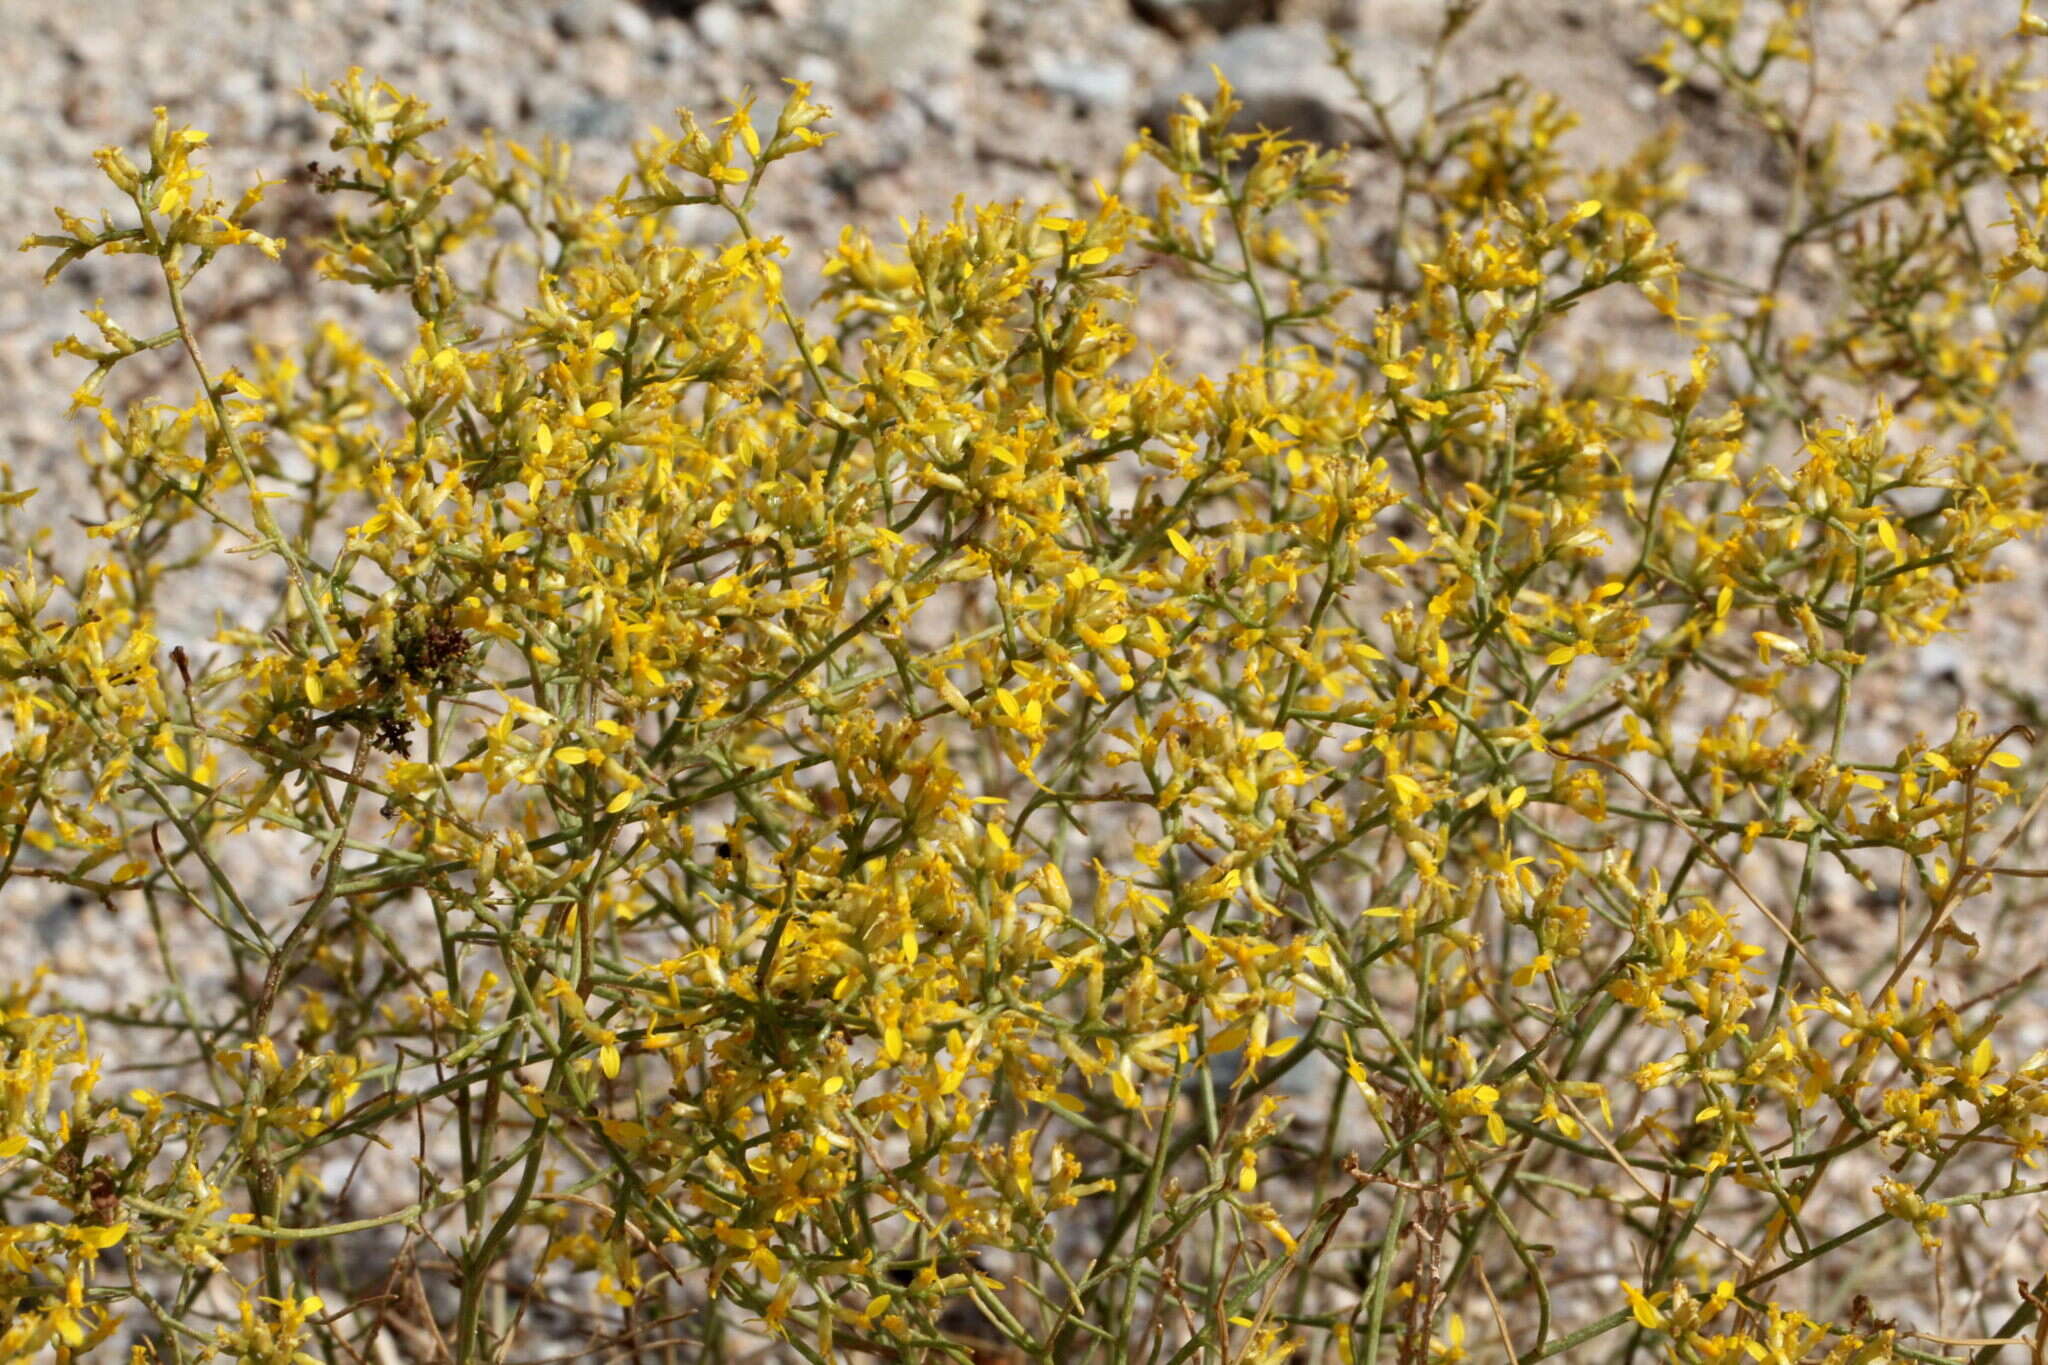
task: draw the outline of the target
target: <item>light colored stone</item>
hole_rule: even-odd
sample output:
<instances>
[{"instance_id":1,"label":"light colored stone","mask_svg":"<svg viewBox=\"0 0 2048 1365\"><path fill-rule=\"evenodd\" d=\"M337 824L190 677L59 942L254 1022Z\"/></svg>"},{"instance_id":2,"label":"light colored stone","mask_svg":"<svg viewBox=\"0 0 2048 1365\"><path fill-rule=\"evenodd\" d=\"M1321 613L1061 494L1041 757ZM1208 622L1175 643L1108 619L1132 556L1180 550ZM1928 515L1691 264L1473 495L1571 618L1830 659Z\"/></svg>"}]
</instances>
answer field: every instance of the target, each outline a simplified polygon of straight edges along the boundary
<instances>
[{"instance_id":1,"label":"light colored stone","mask_svg":"<svg viewBox=\"0 0 2048 1365\"><path fill-rule=\"evenodd\" d=\"M1327 30L1312 24L1270 24L1244 28L1199 46L1184 66L1157 87L1141 113L1141 122L1157 130L1178 109L1180 95L1190 93L1207 102L1216 93L1211 66L1223 72L1243 106L1241 126L1289 130L1293 136L1329 144L1361 141L1366 136L1365 107L1342 72L1332 63ZM1410 69L1419 54L1406 42L1393 40L1357 46L1354 58L1379 97L1401 117L1419 103Z\"/></svg>"},{"instance_id":2,"label":"light colored stone","mask_svg":"<svg viewBox=\"0 0 2048 1365\"><path fill-rule=\"evenodd\" d=\"M1056 97L1067 100L1087 110L1113 110L1127 108L1132 102L1135 83L1130 67L1120 63L1062 59L1039 53L1032 61L1031 72L1034 84Z\"/></svg>"},{"instance_id":3,"label":"light colored stone","mask_svg":"<svg viewBox=\"0 0 2048 1365\"><path fill-rule=\"evenodd\" d=\"M621 0L613 8L609 18L610 31L620 39L637 47L652 41L654 24L644 9L632 0Z\"/></svg>"},{"instance_id":4,"label":"light colored stone","mask_svg":"<svg viewBox=\"0 0 2048 1365\"><path fill-rule=\"evenodd\" d=\"M590 37L600 31L601 19L598 6L587 0L564 0L550 11L549 20L551 27L563 40L576 41Z\"/></svg>"},{"instance_id":5,"label":"light colored stone","mask_svg":"<svg viewBox=\"0 0 2048 1365\"><path fill-rule=\"evenodd\" d=\"M1963 690L1969 677L1969 661L1962 651L1947 640L1936 639L1920 647L1912 655L1913 670L1921 684L1928 687L1945 686Z\"/></svg>"},{"instance_id":6,"label":"light colored stone","mask_svg":"<svg viewBox=\"0 0 2048 1365\"><path fill-rule=\"evenodd\" d=\"M1746 214L1749 208L1749 199L1746 193L1726 181L1717 179L1704 179L1693 185L1692 200L1702 212L1726 219L1733 219Z\"/></svg>"},{"instance_id":7,"label":"light colored stone","mask_svg":"<svg viewBox=\"0 0 2048 1365\"><path fill-rule=\"evenodd\" d=\"M794 64L791 74L794 79L810 83L819 92L831 90L839 84L840 71L837 65L822 54L808 53L799 57Z\"/></svg>"},{"instance_id":8,"label":"light colored stone","mask_svg":"<svg viewBox=\"0 0 2048 1365\"><path fill-rule=\"evenodd\" d=\"M428 50L431 55L461 58L484 58L490 49L488 40L476 24L465 18L456 17L431 25L429 31Z\"/></svg>"},{"instance_id":9,"label":"light colored stone","mask_svg":"<svg viewBox=\"0 0 2048 1365\"><path fill-rule=\"evenodd\" d=\"M539 121L548 132L575 143L594 140L623 144L641 130L638 112L633 105L600 95L587 95L563 101L540 112Z\"/></svg>"},{"instance_id":10,"label":"light colored stone","mask_svg":"<svg viewBox=\"0 0 2048 1365\"><path fill-rule=\"evenodd\" d=\"M983 7L982 0L843 0L821 14L817 27L829 50L836 50L856 77L866 84L878 87L961 74L970 64L979 38Z\"/></svg>"},{"instance_id":11,"label":"light colored stone","mask_svg":"<svg viewBox=\"0 0 2048 1365\"><path fill-rule=\"evenodd\" d=\"M1410 42L1432 43L1441 31L1448 7L1445 0L1350 0L1343 21L1345 26L1361 33L1395 36Z\"/></svg>"},{"instance_id":12,"label":"light colored stone","mask_svg":"<svg viewBox=\"0 0 2048 1365\"><path fill-rule=\"evenodd\" d=\"M725 51L736 47L742 39L744 26L741 16L735 8L724 0L710 0L695 10L691 17L691 26L704 46L714 51Z\"/></svg>"}]
</instances>

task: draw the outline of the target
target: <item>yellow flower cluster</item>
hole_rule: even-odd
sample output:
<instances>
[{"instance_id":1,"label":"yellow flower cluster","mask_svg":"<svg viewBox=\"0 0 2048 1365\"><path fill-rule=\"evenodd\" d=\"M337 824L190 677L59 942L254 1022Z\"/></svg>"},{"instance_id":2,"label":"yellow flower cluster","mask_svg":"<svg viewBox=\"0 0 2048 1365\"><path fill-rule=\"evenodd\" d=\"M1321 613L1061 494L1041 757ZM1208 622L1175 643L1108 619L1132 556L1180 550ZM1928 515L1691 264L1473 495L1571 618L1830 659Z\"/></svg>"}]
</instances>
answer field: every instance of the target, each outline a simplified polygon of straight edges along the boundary
<instances>
[{"instance_id":1,"label":"yellow flower cluster","mask_svg":"<svg viewBox=\"0 0 2048 1365\"><path fill-rule=\"evenodd\" d=\"M99 310L76 403L97 417L105 554L75 584L31 560L0 601L0 874L72 888L179 943L146 1003L93 1020L103 1064L75 1018L10 997L0 1021L0 1360L79 1359L126 1330L140 1360L524 1359L583 1349L655 1359L1451 1362L1665 1356L1678 1362L1953 1360L1902 1343L2019 1336L2033 1313L1949 1335L1870 1266L1877 1249L1943 1258L1973 1215L2028 1205L2048 1131L2048 1058L2025 1058L2001 1012L2028 980L1958 990L2026 894L2023 727L1866 750L1850 715L1887 658L1952 628L2038 514L2008 402L2044 336L2042 148L2018 75L1946 57L1882 136L1876 190L1845 189L1769 74L1815 61L1794 11L1756 23L1739 0L1659 0L1670 79L1719 80L1804 166L1776 275L1704 319L1680 310L1691 279L1656 219L1685 202L1668 138L1615 166L1575 171L1558 146L1570 114L1513 84L1449 106L1383 147L1402 184L1386 252L1350 252L1345 153L1240 128L1228 85L1154 130L1083 204L957 207L889 247L849 228L799 305L787 245L755 227L768 167L823 146L825 112L799 83L768 127L750 105L648 142L613 195L579 196L561 148L445 149L420 102L354 75L311 100L337 127L321 273L412 310L410 352L386 356L334 323L217 369L188 315L185 290L222 249L280 247L255 229L262 186L225 208L193 159L205 138L159 117L145 166L110 148L99 160L123 207L28 245L154 260L175 325L137 338ZM203 667L156 624L197 563L172 543L244 550L273 568L279 597L260 628L222 628ZM1245 330L1238 362L1203 374L1136 330L1140 288L1199 287ZM1695 358L1675 377L1568 360L1592 298ZM1900 926L1855 953L1821 933L1839 884L1895 888ZM109 409L107 374L152 350L182 353L198 392ZM1812 330L1786 335L1786 264L1805 252L1841 270ZM236 876L236 851L262 836L301 848L288 896ZM116 1099L94 1088L133 1035L181 1070ZM412 1199L365 1210L354 1171L407 1157ZM239 987L226 999L194 987L196 927Z\"/></svg>"}]
</instances>

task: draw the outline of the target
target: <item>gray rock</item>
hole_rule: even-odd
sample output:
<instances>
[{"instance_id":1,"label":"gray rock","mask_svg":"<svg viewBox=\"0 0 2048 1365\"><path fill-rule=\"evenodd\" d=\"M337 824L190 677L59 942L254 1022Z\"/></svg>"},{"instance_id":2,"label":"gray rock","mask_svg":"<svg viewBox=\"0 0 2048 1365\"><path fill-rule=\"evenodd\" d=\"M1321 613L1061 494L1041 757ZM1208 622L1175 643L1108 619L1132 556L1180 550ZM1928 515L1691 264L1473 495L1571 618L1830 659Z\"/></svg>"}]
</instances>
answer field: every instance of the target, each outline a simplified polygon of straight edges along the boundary
<instances>
[{"instance_id":1,"label":"gray rock","mask_svg":"<svg viewBox=\"0 0 2048 1365\"><path fill-rule=\"evenodd\" d=\"M572 141L597 140L616 142L628 141L638 129L639 111L632 103L606 96L595 95L568 101L540 112L538 122L549 132Z\"/></svg>"},{"instance_id":2,"label":"gray rock","mask_svg":"<svg viewBox=\"0 0 2048 1365\"><path fill-rule=\"evenodd\" d=\"M1704 214L1725 221L1740 221L1748 216L1750 198L1746 192L1725 180L1709 178L1700 180L1693 188L1692 195L1693 202Z\"/></svg>"},{"instance_id":3,"label":"gray rock","mask_svg":"<svg viewBox=\"0 0 2048 1365\"><path fill-rule=\"evenodd\" d=\"M609 26L616 37L638 48L647 45L652 40L654 27L653 22L641 6L628 0L623 0L613 8L609 18Z\"/></svg>"},{"instance_id":4,"label":"gray rock","mask_svg":"<svg viewBox=\"0 0 2048 1365\"><path fill-rule=\"evenodd\" d=\"M464 17L452 16L429 25L426 48L429 54L437 57L482 58L490 51L490 42L474 22Z\"/></svg>"},{"instance_id":5,"label":"gray rock","mask_svg":"<svg viewBox=\"0 0 2048 1365\"><path fill-rule=\"evenodd\" d=\"M518 91L502 80L492 79L488 67L459 65L452 67L449 77L449 93L453 104L460 109L463 125L475 128L511 129L518 119Z\"/></svg>"},{"instance_id":6,"label":"gray rock","mask_svg":"<svg viewBox=\"0 0 2048 1365\"><path fill-rule=\"evenodd\" d=\"M1969 674L1969 661L1960 650L1946 640L1937 639L1917 648L1912 657L1914 672L1923 687L1948 687L1964 691Z\"/></svg>"},{"instance_id":7,"label":"gray rock","mask_svg":"<svg viewBox=\"0 0 2048 1365\"><path fill-rule=\"evenodd\" d=\"M367 71L403 71L412 69L416 58L416 45L408 34L393 25L377 28L351 56Z\"/></svg>"},{"instance_id":8,"label":"gray rock","mask_svg":"<svg viewBox=\"0 0 2048 1365\"><path fill-rule=\"evenodd\" d=\"M1339 5L1350 12L1343 17L1346 26L1368 34L1395 34L1412 41L1432 42L1441 31L1448 8L1444 0L1348 0L1348 5Z\"/></svg>"},{"instance_id":9,"label":"gray rock","mask_svg":"<svg viewBox=\"0 0 2048 1365\"><path fill-rule=\"evenodd\" d=\"M714 51L731 50L741 42L744 30L741 17L735 8L724 0L710 0L693 11L690 24L705 47Z\"/></svg>"},{"instance_id":10,"label":"gray rock","mask_svg":"<svg viewBox=\"0 0 2048 1365\"><path fill-rule=\"evenodd\" d=\"M655 64L666 66L681 63L700 45L700 39L686 23L664 22L657 25L654 38L648 49Z\"/></svg>"},{"instance_id":11,"label":"gray rock","mask_svg":"<svg viewBox=\"0 0 2048 1365\"><path fill-rule=\"evenodd\" d=\"M1434 38L1425 30L1391 24L1368 23L1344 41L1351 54L1351 67L1360 79L1367 93L1381 105L1396 136L1410 137L1421 124L1425 91L1421 72L1429 58ZM1440 95L1465 93L1455 69L1440 70ZM1370 132L1370 140L1378 140L1382 133L1375 121ZM1348 79L1337 73L1347 92L1356 100Z\"/></svg>"},{"instance_id":12,"label":"gray rock","mask_svg":"<svg viewBox=\"0 0 2048 1365\"><path fill-rule=\"evenodd\" d=\"M1061 59L1041 52L1034 55L1031 73L1033 83L1055 97L1072 102L1084 111L1126 109L1133 100L1134 80L1130 67L1118 62Z\"/></svg>"},{"instance_id":13,"label":"gray rock","mask_svg":"<svg viewBox=\"0 0 2048 1365\"><path fill-rule=\"evenodd\" d=\"M1241 29L1201 45L1174 75L1156 89L1139 116L1142 125L1163 132L1168 118L1179 110L1180 95L1191 93L1208 103L1216 91L1211 65L1223 71L1243 105L1239 126L1286 130L1295 137L1332 145L1361 139L1364 109L1346 77L1331 63L1325 30L1309 24L1263 24Z\"/></svg>"},{"instance_id":14,"label":"gray rock","mask_svg":"<svg viewBox=\"0 0 2048 1365\"><path fill-rule=\"evenodd\" d=\"M980 34L984 0L840 0L818 16L817 27L823 50L833 53L846 63L850 73L872 87L900 86L922 79L951 77L964 72L972 61Z\"/></svg>"},{"instance_id":15,"label":"gray rock","mask_svg":"<svg viewBox=\"0 0 2048 1365\"><path fill-rule=\"evenodd\" d=\"M246 136L259 137L266 134L278 111L279 102L271 97L272 80L268 71L245 66L222 73L214 84L213 94L223 105L232 110Z\"/></svg>"},{"instance_id":16,"label":"gray rock","mask_svg":"<svg viewBox=\"0 0 2048 1365\"><path fill-rule=\"evenodd\" d=\"M831 59L821 54L809 53L799 57L790 71L794 79L810 83L819 92L827 92L836 88L840 79L840 69Z\"/></svg>"},{"instance_id":17,"label":"gray rock","mask_svg":"<svg viewBox=\"0 0 2048 1365\"><path fill-rule=\"evenodd\" d=\"M599 7L588 0L566 0L549 11L549 23L555 34L564 40L575 41L592 36L601 30L602 17Z\"/></svg>"}]
</instances>

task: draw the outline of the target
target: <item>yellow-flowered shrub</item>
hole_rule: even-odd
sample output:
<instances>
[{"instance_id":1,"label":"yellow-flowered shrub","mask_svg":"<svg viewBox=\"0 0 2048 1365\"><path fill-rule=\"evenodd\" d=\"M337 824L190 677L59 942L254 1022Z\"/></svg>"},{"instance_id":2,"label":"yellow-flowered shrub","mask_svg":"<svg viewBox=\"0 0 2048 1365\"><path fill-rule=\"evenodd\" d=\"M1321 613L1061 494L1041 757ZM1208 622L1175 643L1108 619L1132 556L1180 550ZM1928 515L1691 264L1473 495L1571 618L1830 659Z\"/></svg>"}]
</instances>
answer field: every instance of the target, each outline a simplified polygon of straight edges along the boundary
<instances>
[{"instance_id":1,"label":"yellow-flowered shrub","mask_svg":"<svg viewBox=\"0 0 2048 1365\"><path fill-rule=\"evenodd\" d=\"M66 581L26 539L0 622L2 871L85 893L157 940L165 977L140 1005L88 1020L23 988L0 1013L0 1359L381 1360L1686 1361L1956 1361L2030 1334L2043 1288L1943 1259L1959 1223L2038 1210L2048 1064L2007 1017L2034 988L1987 965L2029 901L2030 733L1973 717L1872 748L1861 713L1872 678L1946 630L2039 518L2014 398L2048 319L2039 234L2048 143L2007 54L1945 55L1858 165L1798 121L1801 7L1659 0L1669 80L1716 83L1799 168L1768 279L1693 278L1658 222L1686 203L1674 134L1611 166L1576 167L1557 145L1569 112L1512 84L1381 138L1372 160L1237 127L1227 86L1143 140L1114 184L1062 209L962 205L891 246L849 229L819 269L755 226L772 163L820 148L826 114L799 84L772 122L747 106L648 144L614 195L578 197L560 149L449 148L419 102L354 75L312 101L336 126L320 274L410 309L415 344L390 354L334 323L226 364L192 322L187 291L221 250L283 248L258 230L261 185L229 208L199 170L203 136L159 116L145 153L102 152L110 205L28 245L156 270L172 325L144 337L96 308L76 405L100 422L90 569ZM1249 320L1240 360L1205 373L1139 324L1141 292L1192 282ZM158 624L210 554L267 564L278 593L190 650ZM197 386L114 408L107 376L149 351L179 357ZM1648 349L1693 358L1663 375L1587 347L1592 313ZM1343 199L1362 173L1399 185L1382 237L1363 238ZM1897 909L1847 946L1820 923L1859 884ZM355 1173L382 1164L413 1194L366 1207ZM1948 1322L1923 1281L1983 1275Z\"/></svg>"}]
</instances>

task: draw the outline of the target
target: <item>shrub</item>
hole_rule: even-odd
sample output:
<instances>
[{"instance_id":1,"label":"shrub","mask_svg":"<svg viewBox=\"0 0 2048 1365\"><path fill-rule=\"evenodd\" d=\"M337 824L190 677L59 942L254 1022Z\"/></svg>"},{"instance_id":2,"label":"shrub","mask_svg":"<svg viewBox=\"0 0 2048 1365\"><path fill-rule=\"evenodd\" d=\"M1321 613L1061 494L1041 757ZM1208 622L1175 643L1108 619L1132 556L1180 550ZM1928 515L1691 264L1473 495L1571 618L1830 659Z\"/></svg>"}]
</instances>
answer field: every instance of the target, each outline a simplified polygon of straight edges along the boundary
<instances>
[{"instance_id":1,"label":"shrub","mask_svg":"<svg viewBox=\"0 0 2048 1365\"><path fill-rule=\"evenodd\" d=\"M820 146L825 113L799 84L770 127L745 107L649 144L615 195L579 198L555 150L446 150L419 102L352 75L312 101L336 125L321 276L409 304L417 345L389 357L334 323L224 369L190 320L192 282L225 250L279 252L250 193L215 201L196 159L204 137L159 116L146 155L100 154L119 209L28 244L153 261L174 321L141 337L97 309L78 404L100 420L95 562L57 577L31 536L4 587L5 873L87 893L156 944L164 975L139 1005L86 1016L25 986L4 998L0 1359L84 1358L129 1330L140 1360L840 1359L1132 1361L1945 1360L2026 1331L2035 1311L1943 1239L2036 1208L2048 1066L2003 1014L2034 982L2012 959L2030 900L2020 726L1869 741L1856 712L1900 653L1950 628L2036 514L2009 398L2040 340L2044 146L2019 73L1944 57L1857 171L1797 114L1809 57L1793 19L1748 33L1731 4L1663 0L1665 72L1722 89L1796 168L1769 279L1698 282L1726 311L1687 316L1681 260L1656 223L1685 198L1672 138L1583 173L1555 150L1567 115L1511 85L1378 141L1386 245L1358 248L1341 152L1234 127L1229 87L1170 122L1085 207L960 207L889 249L849 230L805 308L755 210L769 166ZM1244 311L1242 362L1202 374L1141 346L1137 291L1191 281ZM224 625L202 662L154 624L211 554L269 564L278 593L260 626ZM146 352L181 354L197 389L109 409L103 381ZM1661 380L1588 351L1575 309L1693 361ZM1896 899L1896 922L1823 935L1856 887ZM171 1077L113 1095L86 1035ZM1943 1318L1942 1276L1978 1281L1963 1328ZM365 1207L359 1172L415 1193Z\"/></svg>"}]
</instances>

